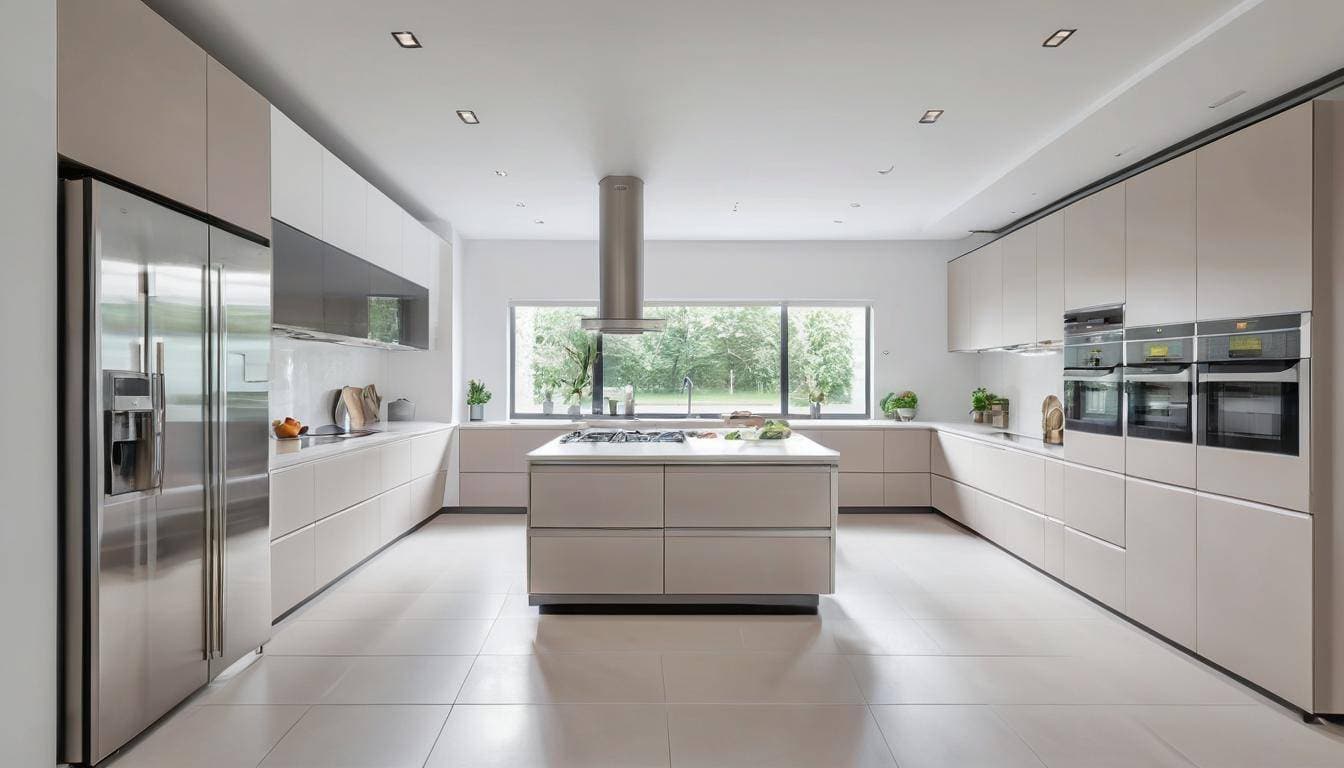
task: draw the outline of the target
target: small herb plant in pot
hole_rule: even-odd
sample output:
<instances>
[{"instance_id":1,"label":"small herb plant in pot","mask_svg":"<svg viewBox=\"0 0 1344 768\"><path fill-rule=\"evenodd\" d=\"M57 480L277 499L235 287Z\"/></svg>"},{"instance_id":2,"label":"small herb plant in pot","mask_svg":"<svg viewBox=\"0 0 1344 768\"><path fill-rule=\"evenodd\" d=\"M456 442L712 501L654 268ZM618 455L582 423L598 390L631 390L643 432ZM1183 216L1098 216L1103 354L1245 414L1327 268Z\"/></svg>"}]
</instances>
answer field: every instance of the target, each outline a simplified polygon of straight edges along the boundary
<instances>
[{"instance_id":1,"label":"small herb plant in pot","mask_svg":"<svg viewBox=\"0 0 1344 768\"><path fill-rule=\"evenodd\" d=\"M814 419L820 418L821 412L821 406L826 402L827 396L827 390L813 375L809 374L804 377L804 388L807 394L809 405L810 417Z\"/></svg>"},{"instance_id":2,"label":"small herb plant in pot","mask_svg":"<svg viewBox=\"0 0 1344 768\"><path fill-rule=\"evenodd\" d=\"M894 414L900 421L912 421L917 412L918 396L912 391L907 390L899 393L889 393L882 401L881 406L884 413L890 417Z\"/></svg>"},{"instance_id":3,"label":"small herb plant in pot","mask_svg":"<svg viewBox=\"0 0 1344 768\"><path fill-rule=\"evenodd\" d=\"M581 407L584 393L591 384L591 376L590 371L596 355L595 345L585 340L582 344L576 347L567 346L565 350L567 355L574 364L575 371L573 377L566 382L566 392L569 398L568 416L581 416Z\"/></svg>"},{"instance_id":4,"label":"small herb plant in pot","mask_svg":"<svg viewBox=\"0 0 1344 768\"><path fill-rule=\"evenodd\" d=\"M482 421L484 417L484 407L492 397L492 393L487 389L482 381L473 379L469 380L467 400L469 407L469 416L471 421Z\"/></svg>"},{"instance_id":5,"label":"small herb plant in pot","mask_svg":"<svg viewBox=\"0 0 1344 768\"><path fill-rule=\"evenodd\" d=\"M973 421L977 423L983 423L985 419L985 413L996 398L996 396L991 393L984 387L977 387L971 394L971 412L973 417Z\"/></svg>"}]
</instances>

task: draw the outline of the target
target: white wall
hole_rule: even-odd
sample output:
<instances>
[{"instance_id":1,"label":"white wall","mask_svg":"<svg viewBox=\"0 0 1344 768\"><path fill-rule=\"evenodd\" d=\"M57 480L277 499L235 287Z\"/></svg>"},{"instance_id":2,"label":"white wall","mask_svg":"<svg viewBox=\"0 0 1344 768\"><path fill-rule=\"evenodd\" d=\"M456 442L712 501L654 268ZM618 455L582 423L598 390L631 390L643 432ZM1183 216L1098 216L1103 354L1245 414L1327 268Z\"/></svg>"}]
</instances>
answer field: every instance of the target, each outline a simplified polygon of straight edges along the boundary
<instances>
[{"instance_id":1,"label":"white wall","mask_svg":"<svg viewBox=\"0 0 1344 768\"><path fill-rule=\"evenodd\" d=\"M272 336L270 407L272 419L291 416L313 428L332 423L332 409L336 392L343 386L375 385L387 404L392 398L389 383L389 351L357 347Z\"/></svg>"},{"instance_id":2,"label":"white wall","mask_svg":"<svg viewBox=\"0 0 1344 768\"><path fill-rule=\"evenodd\" d=\"M1036 438L1042 437L1041 421L1043 400L1050 394L1063 398L1063 353L1057 351L1043 356L1027 356L1005 352L985 352L978 355L980 363L978 384L1009 400L1010 406L1008 431ZM969 410L969 396L964 409Z\"/></svg>"},{"instance_id":3,"label":"white wall","mask_svg":"<svg viewBox=\"0 0 1344 768\"><path fill-rule=\"evenodd\" d=\"M57 449L53 415L57 410L57 352L55 299L57 295L55 100L55 3L50 0L8 0L0 5L0 102L5 105L0 133L0 229L5 241L0 256L7 288L0 303L0 360L4 360L9 400L5 431L16 438L3 441L0 450L0 485L7 495L0 518L0 615L4 616L0 645L0 766L43 768L56 763L57 575Z\"/></svg>"},{"instance_id":4,"label":"white wall","mask_svg":"<svg viewBox=\"0 0 1344 768\"><path fill-rule=\"evenodd\" d=\"M979 368L975 356L946 353L946 260L966 250L960 241L750 241L652 241L645 244L645 298L650 301L701 300L849 300L871 303L874 309L874 400L891 390L912 389L920 395L922 419L961 417ZM496 395L486 408L487 419L507 418L508 305L510 301L596 301L598 286L596 243L589 241L479 241L466 241L459 282L463 290L461 326L463 362L456 372L459 384L469 378L482 378Z\"/></svg>"},{"instance_id":5,"label":"white wall","mask_svg":"<svg viewBox=\"0 0 1344 768\"><path fill-rule=\"evenodd\" d=\"M449 421L453 419L453 357L455 353L453 316L453 249L447 242L439 250L439 259L436 268L440 289L435 293L436 299L431 306L431 325L435 329L432 338L432 349L427 351L397 351L389 353L389 388L385 394L389 401L397 397L406 397L416 405L416 419Z\"/></svg>"}]
</instances>

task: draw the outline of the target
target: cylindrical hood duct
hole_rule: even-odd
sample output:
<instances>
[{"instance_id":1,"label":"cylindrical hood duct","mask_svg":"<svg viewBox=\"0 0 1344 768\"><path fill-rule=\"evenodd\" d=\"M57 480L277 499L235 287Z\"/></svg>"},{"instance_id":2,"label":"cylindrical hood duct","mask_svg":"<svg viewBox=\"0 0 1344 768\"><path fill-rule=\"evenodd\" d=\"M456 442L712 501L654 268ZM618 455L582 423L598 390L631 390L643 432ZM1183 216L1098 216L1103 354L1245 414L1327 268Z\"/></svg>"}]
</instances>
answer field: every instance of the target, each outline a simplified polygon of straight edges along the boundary
<instances>
[{"instance_id":1,"label":"cylindrical hood duct","mask_svg":"<svg viewBox=\"0 0 1344 768\"><path fill-rule=\"evenodd\" d=\"M584 318L582 328L610 334L632 334L664 330L665 320L645 318L643 312L643 180L632 176L608 176L599 181L599 258L600 280L598 318Z\"/></svg>"}]
</instances>

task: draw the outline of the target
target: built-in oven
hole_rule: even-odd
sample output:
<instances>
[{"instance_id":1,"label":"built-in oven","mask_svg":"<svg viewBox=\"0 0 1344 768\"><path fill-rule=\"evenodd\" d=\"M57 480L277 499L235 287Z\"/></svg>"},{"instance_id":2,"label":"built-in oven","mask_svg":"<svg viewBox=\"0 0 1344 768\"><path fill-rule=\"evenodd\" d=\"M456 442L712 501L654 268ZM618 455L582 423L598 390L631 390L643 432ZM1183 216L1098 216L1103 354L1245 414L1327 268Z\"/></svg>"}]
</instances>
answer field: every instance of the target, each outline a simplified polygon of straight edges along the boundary
<instances>
[{"instance_id":1,"label":"built-in oven","mask_svg":"<svg viewBox=\"0 0 1344 768\"><path fill-rule=\"evenodd\" d=\"M1064 405L1066 441L1068 432L1081 432L1102 435L1119 436L1123 434L1123 354L1124 337L1122 307L1108 307L1092 310L1067 313L1065 317L1064 364Z\"/></svg>"},{"instance_id":2,"label":"built-in oven","mask_svg":"<svg viewBox=\"0 0 1344 768\"><path fill-rule=\"evenodd\" d=\"M1302 341L1301 314L1201 323L1199 343L1199 391L1202 404L1200 444L1238 450L1297 456L1301 450L1301 410L1302 391L1307 385L1305 374L1306 362Z\"/></svg>"},{"instance_id":3,"label":"built-in oven","mask_svg":"<svg viewBox=\"0 0 1344 768\"><path fill-rule=\"evenodd\" d=\"M1195 378L1195 356L1194 323L1125 329L1126 356L1124 374L1127 397L1126 434L1131 437L1193 445Z\"/></svg>"},{"instance_id":4,"label":"built-in oven","mask_svg":"<svg viewBox=\"0 0 1344 768\"><path fill-rule=\"evenodd\" d=\"M1200 489L1307 512L1309 497L1309 314L1295 314L1199 322L1197 339L1198 465Z\"/></svg>"}]
</instances>

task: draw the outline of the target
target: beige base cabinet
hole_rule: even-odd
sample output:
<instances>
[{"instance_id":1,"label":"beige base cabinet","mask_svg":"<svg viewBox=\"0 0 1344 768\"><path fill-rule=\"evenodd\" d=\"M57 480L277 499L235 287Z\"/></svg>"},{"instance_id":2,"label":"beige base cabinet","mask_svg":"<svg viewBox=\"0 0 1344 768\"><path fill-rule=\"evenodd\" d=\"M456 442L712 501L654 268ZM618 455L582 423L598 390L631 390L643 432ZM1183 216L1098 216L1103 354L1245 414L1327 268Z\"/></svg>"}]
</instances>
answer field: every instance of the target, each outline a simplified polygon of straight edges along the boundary
<instances>
[{"instance_id":1,"label":"beige base cabinet","mask_svg":"<svg viewBox=\"0 0 1344 768\"><path fill-rule=\"evenodd\" d=\"M528 477L526 473L474 473L462 472L459 476L459 505L464 508L527 508L529 501Z\"/></svg>"},{"instance_id":2,"label":"beige base cabinet","mask_svg":"<svg viewBox=\"0 0 1344 768\"><path fill-rule=\"evenodd\" d=\"M884 489L883 494L883 506L892 508L930 507L931 499L930 473L888 473L883 476Z\"/></svg>"},{"instance_id":3,"label":"beige base cabinet","mask_svg":"<svg viewBox=\"0 0 1344 768\"><path fill-rule=\"evenodd\" d=\"M699 531L694 535L669 529L666 534L666 582L664 587L667 594L824 594L833 591L831 576L832 540L828 535L799 535L740 532L735 536Z\"/></svg>"},{"instance_id":4,"label":"beige base cabinet","mask_svg":"<svg viewBox=\"0 0 1344 768\"><path fill-rule=\"evenodd\" d=\"M656 525L671 528L828 528L831 524L831 472L825 467L668 466L658 480L665 482L665 490L655 498L665 498L665 507L658 504ZM546 466L533 469L534 484L539 475ZM600 471L596 466L587 470ZM534 511L534 525L538 519Z\"/></svg>"},{"instance_id":5,"label":"beige base cabinet","mask_svg":"<svg viewBox=\"0 0 1344 768\"><path fill-rule=\"evenodd\" d=\"M532 503L529 507L529 525L535 528L662 528L664 523L663 485L663 467L611 466L604 467L554 466L538 466L530 474Z\"/></svg>"},{"instance_id":6,"label":"beige base cabinet","mask_svg":"<svg viewBox=\"0 0 1344 768\"><path fill-rule=\"evenodd\" d=\"M1125 612L1126 566L1126 555L1125 550L1112 544L1066 527L1064 531L1064 581L1109 606L1121 612Z\"/></svg>"},{"instance_id":7,"label":"beige base cabinet","mask_svg":"<svg viewBox=\"0 0 1344 768\"><path fill-rule=\"evenodd\" d=\"M1126 611L1131 617L1185 647L1195 649L1196 641L1196 500L1194 491L1131 478L1126 481L1125 499L1126 511Z\"/></svg>"},{"instance_id":8,"label":"beige base cabinet","mask_svg":"<svg viewBox=\"0 0 1344 768\"><path fill-rule=\"evenodd\" d=\"M1197 496L1196 581L1196 650L1205 657L1249 679L1306 710L1313 709L1312 644L1312 522L1310 516L1201 493Z\"/></svg>"},{"instance_id":9,"label":"beige base cabinet","mask_svg":"<svg viewBox=\"0 0 1344 768\"><path fill-rule=\"evenodd\" d=\"M495 427L473 428L469 427L457 431L460 492L459 505L465 508L524 508L528 506L529 489L526 454L570 430Z\"/></svg>"},{"instance_id":10,"label":"beige base cabinet","mask_svg":"<svg viewBox=\"0 0 1344 768\"><path fill-rule=\"evenodd\" d=\"M841 507L884 507L884 477L883 473L859 472L841 472L839 482L839 503Z\"/></svg>"},{"instance_id":11,"label":"beige base cabinet","mask_svg":"<svg viewBox=\"0 0 1344 768\"><path fill-rule=\"evenodd\" d=\"M589 594L596 595L619 594L649 595L662 594L664 590L664 543L662 530L561 530L552 531L538 530L529 532L529 592L535 594Z\"/></svg>"},{"instance_id":12,"label":"beige base cabinet","mask_svg":"<svg viewBox=\"0 0 1344 768\"><path fill-rule=\"evenodd\" d=\"M451 433L448 429L279 469L271 473L271 517L272 605L273 617L280 617L381 548L441 509L447 472L435 469L414 478L413 465L421 469L443 466L444 457L422 457L418 463L411 461L416 452L438 447L446 453Z\"/></svg>"},{"instance_id":13,"label":"beige base cabinet","mask_svg":"<svg viewBox=\"0 0 1344 768\"><path fill-rule=\"evenodd\" d=\"M1064 579L1064 535L1065 527L1061 521L1050 517L1044 517L1042 522L1044 543L1043 544L1043 561L1041 566L1044 570L1057 578Z\"/></svg>"},{"instance_id":14,"label":"beige base cabinet","mask_svg":"<svg viewBox=\"0 0 1344 768\"><path fill-rule=\"evenodd\" d=\"M883 439L883 470L889 473L929 473L932 432L926 429L887 429Z\"/></svg>"},{"instance_id":15,"label":"beige base cabinet","mask_svg":"<svg viewBox=\"0 0 1344 768\"><path fill-rule=\"evenodd\" d=\"M1121 547L1125 547L1125 476L1070 464L1064 467L1064 521L1069 527Z\"/></svg>"}]
</instances>

